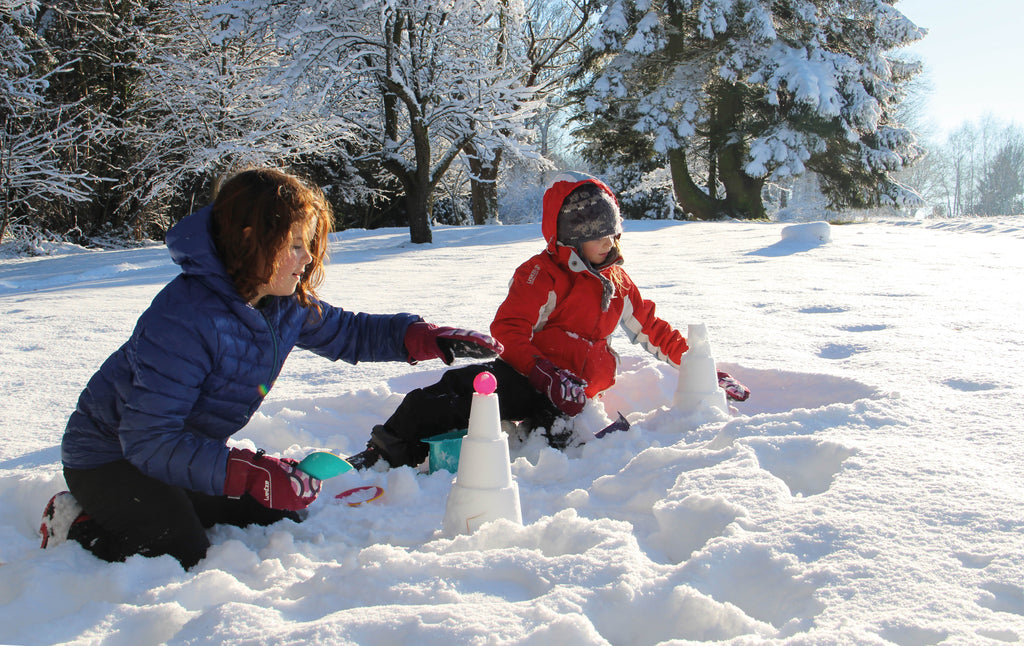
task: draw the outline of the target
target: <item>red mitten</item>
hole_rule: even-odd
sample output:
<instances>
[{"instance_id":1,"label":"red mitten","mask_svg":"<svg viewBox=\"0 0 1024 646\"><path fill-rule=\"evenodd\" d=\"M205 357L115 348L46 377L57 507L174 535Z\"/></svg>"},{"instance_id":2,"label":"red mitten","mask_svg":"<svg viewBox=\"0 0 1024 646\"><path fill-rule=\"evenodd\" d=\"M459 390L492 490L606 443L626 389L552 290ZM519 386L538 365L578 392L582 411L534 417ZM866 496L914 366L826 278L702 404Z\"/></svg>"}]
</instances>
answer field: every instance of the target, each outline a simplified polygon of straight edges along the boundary
<instances>
[{"instance_id":1,"label":"red mitten","mask_svg":"<svg viewBox=\"0 0 1024 646\"><path fill-rule=\"evenodd\" d=\"M404 341L411 362L440 358L446 365L450 365L456 357L491 358L503 352L502 344L490 336L474 331L450 327L441 327L424 322L418 322L410 325L405 334Z\"/></svg>"},{"instance_id":2,"label":"red mitten","mask_svg":"<svg viewBox=\"0 0 1024 646\"><path fill-rule=\"evenodd\" d=\"M236 498L247 493L264 506L273 509L296 511L305 508L315 500L320 490L321 481L296 468L297 462L293 460L281 460L265 455L262 449L254 453L247 449L230 448L224 489L225 495Z\"/></svg>"},{"instance_id":3,"label":"red mitten","mask_svg":"<svg viewBox=\"0 0 1024 646\"><path fill-rule=\"evenodd\" d=\"M583 410L586 400L585 388L587 383L568 370L558 368L547 358L539 358L527 379L531 385L540 392L545 394L560 411L570 416L575 416Z\"/></svg>"},{"instance_id":4,"label":"red mitten","mask_svg":"<svg viewBox=\"0 0 1024 646\"><path fill-rule=\"evenodd\" d=\"M717 373L719 386L724 390L728 398L741 402L746 400L750 394L750 390L737 380L726 372L718 371Z\"/></svg>"}]
</instances>

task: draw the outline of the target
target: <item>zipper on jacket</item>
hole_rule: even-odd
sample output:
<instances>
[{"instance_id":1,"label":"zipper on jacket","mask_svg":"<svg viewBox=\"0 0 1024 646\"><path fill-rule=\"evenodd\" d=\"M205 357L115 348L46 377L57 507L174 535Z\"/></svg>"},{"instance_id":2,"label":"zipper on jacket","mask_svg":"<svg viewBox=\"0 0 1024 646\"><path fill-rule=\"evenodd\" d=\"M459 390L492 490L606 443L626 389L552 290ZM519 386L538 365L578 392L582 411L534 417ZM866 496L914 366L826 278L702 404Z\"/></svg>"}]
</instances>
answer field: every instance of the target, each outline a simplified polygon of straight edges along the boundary
<instances>
[{"instance_id":1,"label":"zipper on jacket","mask_svg":"<svg viewBox=\"0 0 1024 646\"><path fill-rule=\"evenodd\" d=\"M273 326L271 322L264 312L260 311L261 316L263 317L268 326L272 340L273 346L273 360L270 373L266 384L265 391L268 393L275 380L275 373L277 368L279 349L278 341Z\"/></svg>"}]
</instances>

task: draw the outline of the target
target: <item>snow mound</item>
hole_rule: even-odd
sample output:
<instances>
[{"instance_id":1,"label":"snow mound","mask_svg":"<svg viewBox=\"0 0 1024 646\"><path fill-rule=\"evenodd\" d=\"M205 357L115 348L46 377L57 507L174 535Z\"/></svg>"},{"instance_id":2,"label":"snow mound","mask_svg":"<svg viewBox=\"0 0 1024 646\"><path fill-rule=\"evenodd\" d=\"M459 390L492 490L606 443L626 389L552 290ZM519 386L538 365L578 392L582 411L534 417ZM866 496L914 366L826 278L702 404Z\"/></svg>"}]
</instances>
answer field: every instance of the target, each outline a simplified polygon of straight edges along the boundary
<instances>
[{"instance_id":1,"label":"snow mound","mask_svg":"<svg viewBox=\"0 0 1024 646\"><path fill-rule=\"evenodd\" d=\"M781 233L781 239L785 241L791 241L809 243L826 243L831 241L831 227L828 222L822 221L817 221L808 223L796 224L783 227Z\"/></svg>"}]
</instances>

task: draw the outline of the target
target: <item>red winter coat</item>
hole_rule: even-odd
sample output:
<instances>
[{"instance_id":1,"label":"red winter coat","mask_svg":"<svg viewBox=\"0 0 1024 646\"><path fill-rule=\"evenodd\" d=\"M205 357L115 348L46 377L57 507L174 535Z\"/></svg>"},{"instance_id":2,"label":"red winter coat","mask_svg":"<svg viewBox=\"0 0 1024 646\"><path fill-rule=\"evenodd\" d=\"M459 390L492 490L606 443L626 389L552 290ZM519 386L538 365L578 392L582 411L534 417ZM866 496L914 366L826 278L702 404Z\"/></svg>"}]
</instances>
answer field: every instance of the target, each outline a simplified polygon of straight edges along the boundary
<instances>
[{"instance_id":1,"label":"red winter coat","mask_svg":"<svg viewBox=\"0 0 1024 646\"><path fill-rule=\"evenodd\" d=\"M503 359L524 375L529 375L538 358L545 357L557 366L569 370L587 382L586 394L591 398L614 384L619 358L608 343L608 338L619 324L632 342L640 344L652 354L678 367L682 354L689 348L683 336L655 314L655 304L642 298L638 289L618 262L601 270L601 274L610 279L615 288L608 311L601 311L603 283L590 272L574 248L557 243L557 217L564 199L576 187L589 180L614 198L610 189L598 180L589 179L581 181L557 181L544 195L542 231L548 244L546 251L534 256L518 267L511 282L508 295L499 308L490 328L491 334L504 345Z\"/></svg>"}]
</instances>

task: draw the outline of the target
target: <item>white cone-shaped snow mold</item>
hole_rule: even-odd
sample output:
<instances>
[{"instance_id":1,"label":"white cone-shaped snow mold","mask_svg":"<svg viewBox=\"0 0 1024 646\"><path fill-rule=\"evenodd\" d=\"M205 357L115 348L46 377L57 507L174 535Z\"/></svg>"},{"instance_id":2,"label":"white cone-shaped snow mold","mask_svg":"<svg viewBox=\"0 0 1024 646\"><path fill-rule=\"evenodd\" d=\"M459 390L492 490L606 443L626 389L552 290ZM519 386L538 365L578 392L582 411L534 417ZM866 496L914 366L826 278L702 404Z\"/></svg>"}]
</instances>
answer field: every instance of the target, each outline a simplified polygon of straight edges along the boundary
<instances>
[{"instance_id":1,"label":"white cone-shaped snow mold","mask_svg":"<svg viewBox=\"0 0 1024 646\"><path fill-rule=\"evenodd\" d=\"M687 414L714 408L728 415L729 409L724 391L719 387L715 361L711 354L706 326L702 324L689 324L687 342L689 349L681 356L678 385L674 397L674 409Z\"/></svg>"},{"instance_id":2,"label":"white cone-shaped snow mold","mask_svg":"<svg viewBox=\"0 0 1024 646\"><path fill-rule=\"evenodd\" d=\"M474 381L474 391L467 435L463 437L456 479L447 499L443 530L448 537L471 533L484 523L503 518L522 524L522 517L518 486L512 478L507 434L501 430L498 396L494 392L497 382L490 372L482 372Z\"/></svg>"}]
</instances>

